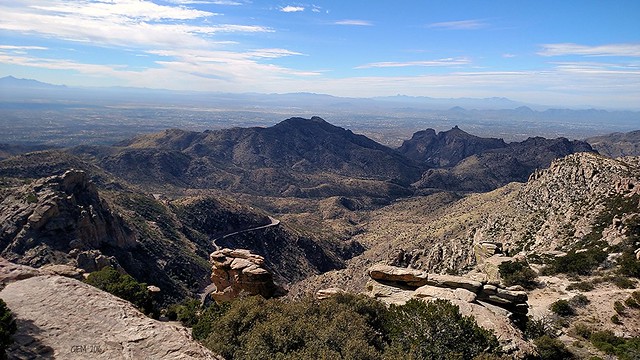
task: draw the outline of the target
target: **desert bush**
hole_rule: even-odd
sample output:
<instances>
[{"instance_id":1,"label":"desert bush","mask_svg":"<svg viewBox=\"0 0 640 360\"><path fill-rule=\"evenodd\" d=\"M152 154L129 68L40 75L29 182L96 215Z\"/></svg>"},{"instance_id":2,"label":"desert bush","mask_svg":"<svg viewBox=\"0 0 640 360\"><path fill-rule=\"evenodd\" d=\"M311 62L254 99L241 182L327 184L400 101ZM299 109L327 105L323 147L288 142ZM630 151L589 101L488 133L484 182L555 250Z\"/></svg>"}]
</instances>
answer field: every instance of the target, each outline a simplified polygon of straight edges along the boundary
<instances>
[{"instance_id":1,"label":"desert bush","mask_svg":"<svg viewBox=\"0 0 640 360\"><path fill-rule=\"evenodd\" d=\"M588 340L590 337L592 333L592 329L587 325L583 323L576 323L573 328L576 335Z\"/></svg>"},{"instance_id":2,"label":"desert bush","mask_svg":"<svg viewBox=\"0 0 640 360\"><path fill-rule=\"evenodd\" d=\"M594 285L590 282L586 281L581 281L579 282L573 283L569 285L566 289L569 291L573 290L577 290L586 292L590 291L594 289Z\"/></svg>"},{"instance_id":3,"label":"desert bush","mask_svg":"<svg viewBox=\"0 0 640 360\"><path fill-rule=\"evenodd\" d=\"M534 343L539 351L540 359L545 360L559 360L572 359L573 355L561 341L555 338L550 337L545 335L535 340Z\"/></svg>"},{"instance_id":4,"label":"desert bush","mask_svg":"<svg viewBox=\"0 0 640 360\"><path fill-rule=\"evenodd\" d=\"M620 301L615 301L613 305L614 309L619 315L623 315L625 311L625 308L624 304Z\"/></svg>"},{"instance_id":5,"label":"desert bush","mask_svg":"<svg viewBox=\"0 0 640 360\"><path fill-rule=\"evenodd\" d=\"M472 317L467 317L460 315L458 307L445 300L439 300L428 302L413 299L401 306L391 306L388 313L385 328L390 340L389 346L385 354L388 359L471 359L485 352L492 353L498 352L499 346L497 339L492 333L478 326Z\"/></svg>"},{"instance_id":6,"label":"desert bush","mask_svg":"<svg viewBox=\"0 0 640 360\"><path fill-rule=\"evenodd\" d=\"M601 249L599 245L593 245L586 251L580 252L570 251L567 255L560 257L556 257L545 269L545 273L550 275L559 273L563 273L577 275L589 275L600 264L607 259L607 253Z\"/></svg>"},{"instance_id":7,"label":"desert bush","mask_svg":"<svg viewBox=\"0 0 640 360\"><path fill-rule=\"evenodd\" d=\"M532 316L528 316L527 321L523 330L523 333L526 339L534 340L545 335L554 338L558 336L559 331L562 326L557 320L552 317L543 317L535 320Z\"/></svg>"},{"instance_id":8,"label":"desert bush","mask_svg":"<svg viewBox=\"0 0 640 360\"><path fill-rule=\"evenodd\" d=\"M551 304L550 309L552 312L560 316L570 316L575 314L575 312L569 301L565 300L557 300L557 301Z\"/></svg>"},{"instance_id":9,"label":"desert bush","mask_svg":"<svg viewBox=\"0 0 640 360\"><path fill-rule=\"evenodd\" d=\"M193 327L194 337L201 338L207 334L204 344L215 352L230 360L239 359L450 359L458 358L471 359L480 354L498 355L499 343L492 333L477 326L474 319L460 315L458 307L446 301L438 301L431 303L413 300L402 306L393 306L388 309L379 301L362 296L343 294L321 301L307 299L291 302L253 297L235 300L223 310L208 317L209 308L201 310L198 323ZM195 331L202 325L202 333Z\"/></svg>"},{"instance_id":10,"label":"desert bush","mask_svg":"<svg viewBox=\"0 0 640 360\"><path fill-rule=\"evenodd\" d=\"M526 288L533 289L536 285L536 281L537 275L535 271L531 269L526 261L508 261L499 265L498 267L500 275L505 285L509 286L516 285L520 285Z\"/></svg>"},{"instance_id":11,"label":"desert bush","mask_svg":"<svg viewBox=\"0 0 640 360\"><path fill-rule=\"evenodd\" d=\"M10 310L2 299L0 299L0 359L7 359L6 350L13 342L13 335L17 330L16 322L13 315Z\"/></svg>"},{"instance_id":12,"label":"desert bush","mask_svg":"<svg viewBox=\"0 0 640 360\"><path fill-rule=\"evenodd\" d=\"M577 294L569 300L569 304L573 307L583 307L589 304L591 302L590 301L585 295L581 294Z\"/></svg>"},{"instance_id":13,"label":"desert bush","mask_svg":"<svg viewBox=\"0 0 640 360\"><path fill-rule=\"evenodd\" d=\"M611 278L611 282L617 286L618 288L625 289L632 289L636 287L636 281L627 277L618 275Z\"/></svg>"},{"instance_id":14,"label":"desert bush","mask_svg":"<svg viewBox=\"0 0 640 360\"><path fill-rule=\"evenodd\" d=\"M625 299L624 303L627 307L634 308L640 308L640 304L631 296L626 299Z\"/></svg>"},{"instance_id":15,"label":"desert bush","mask_svg":"<svg viewBox=\"0 0 640 360\"><path fill-rule=\"evenodd\" d=\"M617 325L622 324L622 322L617 314L611 317L611 322Z\"/></svg>"},{"instance_id":16,"label":"desert bush","mask_svg":"<svg viewBox=\"0 0 640 360\"><path fill-rule=\"evenodd\" d=\"M624 343L623 339L615 336L613 332L609 330L605 330L592 333L590 340L593 345L598 349L606 353L612 355L616 353L616 347Z\"/></svg>"},{"instance_id":17,"label":"desert bush","mask_svg":"<svg viewBox=\"0 0 640 360\"><path fill-rule=\"evenodd\" d=\"M152 298L147 288L147 284L137 282L134 278L127 274L121 274L111 267L106 267L98 271L90 273L85 282L98 288L130 302L146 314L152 314L154 311L154 306Z\"/></svg>"},{"instance_id":18,"label":"desert bush","mask_svg":"<svg viewBox=\"0 0 640 360\"><path fill-rule=\"evenodd\" d=\"M230 360L237 359L308 359L316 358L339 359L381 359L384 342L380 328L386 307L378 301L364 297L344 294L320 302L310 299L287 303L277 300L266 300L259 297L252 297L233 301L227 311L214 322L215 330L205 339L205 345Z\"/></svg>"}]
</instances>

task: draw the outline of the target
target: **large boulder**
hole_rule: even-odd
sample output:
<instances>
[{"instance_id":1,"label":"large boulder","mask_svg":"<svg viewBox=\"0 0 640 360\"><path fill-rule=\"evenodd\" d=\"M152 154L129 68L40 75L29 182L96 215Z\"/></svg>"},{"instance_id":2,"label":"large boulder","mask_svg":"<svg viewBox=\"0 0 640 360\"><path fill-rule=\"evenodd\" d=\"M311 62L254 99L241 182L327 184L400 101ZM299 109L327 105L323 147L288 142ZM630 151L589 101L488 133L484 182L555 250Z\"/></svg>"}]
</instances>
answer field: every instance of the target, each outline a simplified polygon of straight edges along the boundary
<instances>
[{"instance_id":1,"label":"large boulder","mask_svg":"<svg viewBox=\"0 0 640 360\"><path fill-rule=\"evenodd\" d=\"M0 296L7 304L16 318L18 332L14 336L15 343L7 350L12 358L21 359L52 358L71 359L219 359L215 355L192 339L189 330L177 323L165 323L149 318L137 310L128 302L75 279L53 275L41 275L11 282L0 292Z\"/></svg>"},{"instance_id":2,"label":"large boulder","mask_svg":"<svg viewBox=\"0 0 640 360\"><path fill-rule=\"evenodd\" d=\"M369 268L368 272L370 277L375 280L390 283L416 288L427 284L427 273L419 270L398 267L382 264L376 264Z\"/></svg>"},{"instance_id":3,"label":"large boulder","mask_svg":"<svg viewBox=\"0 0 640 360\"><path fill-rule=\"evenodd\" d=\"M272 273L263 267L264 263L264 259L261 255L252 254L249 250L239 249L229 249L225 248L214 252L210 255L210 261L212 265L212 272L211 279L217 290L209 294L215 301L226 301L234 299L241 295L260 295L266 298L269 298L280 294L282 290L274 283Z\"/></svg>"}]
</instances>

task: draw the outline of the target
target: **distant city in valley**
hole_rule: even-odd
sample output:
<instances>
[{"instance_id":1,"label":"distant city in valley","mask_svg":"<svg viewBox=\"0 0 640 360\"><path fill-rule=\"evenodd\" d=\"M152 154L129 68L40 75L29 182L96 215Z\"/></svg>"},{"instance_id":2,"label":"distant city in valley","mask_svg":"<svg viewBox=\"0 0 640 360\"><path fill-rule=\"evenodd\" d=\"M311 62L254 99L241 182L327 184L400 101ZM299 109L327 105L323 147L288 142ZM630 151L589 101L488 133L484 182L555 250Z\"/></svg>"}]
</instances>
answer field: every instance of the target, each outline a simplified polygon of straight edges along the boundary
<instances>
[{"instance_id":1,"label":"distant city in valley","mask_svg":"<svg viewBox=\"0 0 640 360\"><path fill-rule=\"evenodd\" d=\"M84 88L53 85L28 79L0 78L0 126L4 130L0 134L0 143L27 145L70 146L89 144L109 145L139 134L155 132L169 128L199 131L238 127L270 126L292 116L320 116L334 124L367 136L385 145L397 147L415 132L429 128L441 131L457 126L474 135L501 138L508 142L519 141L532 137L581 139L616 132L626 132L640 128L640 111L595 109L591 108L559 108L513 101L506 98L438 98L401 96L369 98L345 98L319 94L302 93L282 94L239 94L158 90L131 88Z\"/></svg>"}]
</instances>

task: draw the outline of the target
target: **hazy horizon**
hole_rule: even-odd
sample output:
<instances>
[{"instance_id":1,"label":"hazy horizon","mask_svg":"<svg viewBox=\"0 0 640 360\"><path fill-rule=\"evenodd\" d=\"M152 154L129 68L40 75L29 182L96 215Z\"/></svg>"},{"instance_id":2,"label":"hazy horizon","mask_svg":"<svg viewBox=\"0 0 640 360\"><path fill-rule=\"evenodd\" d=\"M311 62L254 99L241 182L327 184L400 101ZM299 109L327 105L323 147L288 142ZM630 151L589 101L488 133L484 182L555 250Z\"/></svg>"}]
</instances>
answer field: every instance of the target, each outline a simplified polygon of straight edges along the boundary
<instances>
[{"instance_id":1,"label":"hazy horizon","mask_svg":"<svg viewBox=\"0 0 640 360\"><path fill-rule=\"evenodd\" d=\"M555 106L618 109L638 109L637 101L640 97L640 28L636 14L640 13L640 3L634 1L562 3L548 1L526 2L497 1L490 4L467 1L432 3L413 1L401 3L336 1L298 2L227 0L77 0L69 1L17 0L0 6L5 18L0 25L0 77L11 76L70 86L114 86L230 93L311 93L360 98L401 95L438 98L482 98L505 97L518 102Z\"/></svg>"}]
</instances>

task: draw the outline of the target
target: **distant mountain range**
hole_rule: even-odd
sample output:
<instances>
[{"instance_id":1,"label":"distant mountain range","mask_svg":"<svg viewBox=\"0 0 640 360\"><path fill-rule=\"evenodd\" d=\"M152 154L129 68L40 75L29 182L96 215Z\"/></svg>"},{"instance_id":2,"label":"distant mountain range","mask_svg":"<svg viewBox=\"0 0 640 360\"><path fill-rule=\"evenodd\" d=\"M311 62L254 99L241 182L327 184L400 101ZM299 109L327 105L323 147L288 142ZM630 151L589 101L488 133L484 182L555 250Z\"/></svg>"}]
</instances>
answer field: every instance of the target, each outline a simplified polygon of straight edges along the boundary
<instances>
[{"instance_id":1,"label":"distant mountain range","mask_svg":"<svg viewBox=\"0 0 640 360\"><path fill-rule=\"evenodd\" d=\"M524 182L535 170L549 166L552 160L577 152L593 152L587 142L569 140L565 138L549 139L538 137L519 142L507 143L500 139L479 137L469 134L457 127L438 133L432 129L417 132L398 149L393 149L329 123L318 117L309 119L291 118L270 127L235 128L200 132L173 129L136 137L112 146L81 146L71 148L43 164L37 158L49 152L42 152L26 157L11 158L0 163L0 176L15 176L16 167L24 169L24 175L54 173L56 168L100 169L130 182L150 188L203 189L212 188L242 193L283 197L318 198L333 196L364 196L386 199L408 196L417 191L449 190L470 192L489 191L513 181Z\"/></svg>"}]
</instances>

